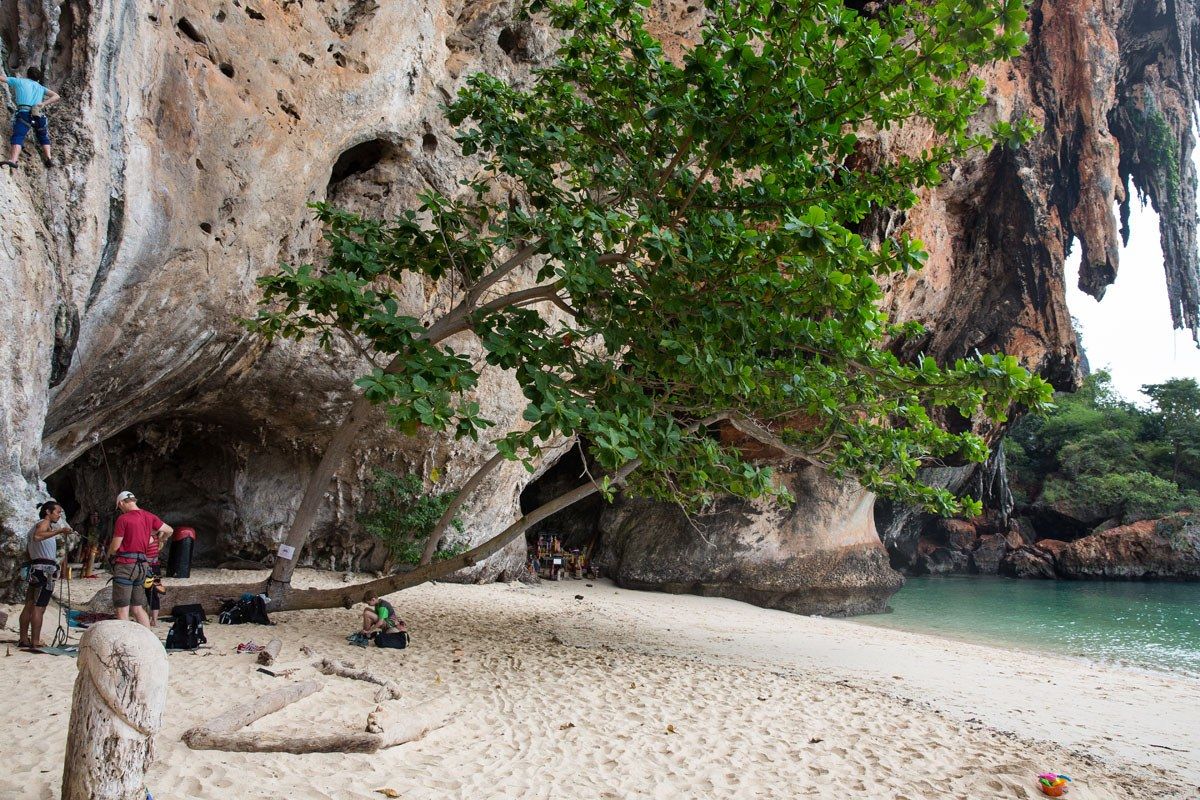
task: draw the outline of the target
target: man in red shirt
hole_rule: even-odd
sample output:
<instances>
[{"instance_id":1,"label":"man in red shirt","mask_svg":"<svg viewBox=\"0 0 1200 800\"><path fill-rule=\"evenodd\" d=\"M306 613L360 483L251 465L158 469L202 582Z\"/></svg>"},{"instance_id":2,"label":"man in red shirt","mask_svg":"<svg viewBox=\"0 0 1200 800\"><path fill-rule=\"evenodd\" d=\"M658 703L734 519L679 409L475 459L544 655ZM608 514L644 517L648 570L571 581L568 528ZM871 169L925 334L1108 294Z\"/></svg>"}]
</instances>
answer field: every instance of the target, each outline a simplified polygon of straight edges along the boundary
<instances>
[{"instance_id":1,"label":"man in red shirt","mask_svg":"<svg viewBox=\"0 0 1200 800\"><path fill-rule=\"evenodd\" d=\"M138 508L136 498L131 491L122 491L116 499L119 514L108 549L108 555L113 561L113 601L116 617L128 621L131 607L134 620L149 627L150 621L145 608L146 600L145 582L149 574L148 567L150 559L151 539L155 539L154 556L165 537L173 532L172 528L152 513Z\"/></svg>"}]
</instances>

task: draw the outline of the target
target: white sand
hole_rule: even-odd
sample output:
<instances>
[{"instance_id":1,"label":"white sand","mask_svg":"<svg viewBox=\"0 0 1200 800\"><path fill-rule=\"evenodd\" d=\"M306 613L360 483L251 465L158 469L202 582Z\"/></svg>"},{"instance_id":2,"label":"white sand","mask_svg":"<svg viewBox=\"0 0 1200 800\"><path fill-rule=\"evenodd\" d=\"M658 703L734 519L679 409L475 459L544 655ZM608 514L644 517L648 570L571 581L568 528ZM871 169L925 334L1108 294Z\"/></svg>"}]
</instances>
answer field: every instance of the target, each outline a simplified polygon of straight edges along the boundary
<instances>
[{"instance_id":1,"label":"white sand","mask_svg":"<svg viewBox=\"0 0 1200 800\"><path fill-rule=\"evenodd\" d=\"M352 648L343 641L359 614L341 610L275 614L277 627L207 625L210 649L170 656L171 697L148 786L158 798L284 798L302 800L384 797L374 790L393 787L405 798L910 798L1036 798L1035 774L1052 768L1076 778L1069 799L1200 796L1200 681L983 647L839 621L798 617L724 600L618 590L604 581L539 585L426 585L391 597L414 634L409 651ZM178 740L186 728L288 680L255 673L254 656L233 653L237 641L283 638L282 662L300 661L300 643L390 676L410 693L412 703L446 692L460 699L465 713L424 739L373 755L241 754L191 751ZM5 712L0 718L0 750L9 768L0 772L0 797L57 798L75 665L71 658L26 654L14 648L0 660ZM254 725L252 729L321 731L364 724L375 686L323 675L324 690ZM246 580L247 573L199 571L195 580ZM297 583L325 585L339 577L307 571ZM15 639L17 607L10 607L9 638ZM315 676L309 667L291 679Z\"/></svg>"}]
</instances>

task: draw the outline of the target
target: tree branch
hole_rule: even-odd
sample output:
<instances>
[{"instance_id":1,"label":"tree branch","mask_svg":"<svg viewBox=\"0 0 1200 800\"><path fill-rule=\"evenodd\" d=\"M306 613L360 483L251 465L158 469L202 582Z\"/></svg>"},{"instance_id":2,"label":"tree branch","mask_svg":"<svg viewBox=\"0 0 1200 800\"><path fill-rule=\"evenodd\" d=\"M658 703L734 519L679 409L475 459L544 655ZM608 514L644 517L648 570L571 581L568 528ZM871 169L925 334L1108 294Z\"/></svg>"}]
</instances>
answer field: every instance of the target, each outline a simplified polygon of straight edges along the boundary
<instances>
[{"instance_id":1,"label":"tree branch","mask_svg":"<svg viewBox=\"0 0 1200 800\"><path fill-rule=\"evenodd\" d=\"M447 529L466 500L480 485L487 476L504 460L504 456L498 451L474 473L468 481L458 491L429 535L426 544L419 561L420 567L430 563Z\"/></svg>"}]
</instances>

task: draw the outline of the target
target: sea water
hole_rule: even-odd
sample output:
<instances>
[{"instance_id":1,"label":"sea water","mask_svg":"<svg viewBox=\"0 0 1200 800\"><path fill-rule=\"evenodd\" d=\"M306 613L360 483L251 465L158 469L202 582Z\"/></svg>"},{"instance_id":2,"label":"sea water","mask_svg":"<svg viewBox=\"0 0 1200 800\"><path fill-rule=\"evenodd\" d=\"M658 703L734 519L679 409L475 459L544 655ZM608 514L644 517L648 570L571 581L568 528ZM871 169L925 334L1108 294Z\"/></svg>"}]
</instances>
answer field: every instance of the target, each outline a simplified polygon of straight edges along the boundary
<instances>
[{"instance_id":1,"label":"sea water","mask_svg":"<svg viewBox=\"0 0 1200 800\"><path fill-rule=\"evenodd\" d=\"M893 613L855 618L863 623L1006 647L1041 650L1103 662L1200 675L1200 583L1021 580L980 576L911 577L890 602Z\"/></svg>"}]
</instances>

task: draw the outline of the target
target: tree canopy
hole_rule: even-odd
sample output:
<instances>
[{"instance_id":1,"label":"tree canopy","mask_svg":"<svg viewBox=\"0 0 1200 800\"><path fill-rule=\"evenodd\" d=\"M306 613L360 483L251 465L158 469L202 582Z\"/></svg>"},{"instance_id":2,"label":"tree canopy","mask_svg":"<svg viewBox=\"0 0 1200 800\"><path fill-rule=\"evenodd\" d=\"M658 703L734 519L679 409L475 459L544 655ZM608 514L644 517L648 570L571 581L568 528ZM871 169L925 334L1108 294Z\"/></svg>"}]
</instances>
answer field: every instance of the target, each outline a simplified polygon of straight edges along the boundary
<instances>
[{"instance_id":1,"label":"tree canopy","mask_svg":"<svg viewBox=\"0 0 1200 800\"><path fill-rule=\"evenodd\" d=\"M1078 392L1056 394L1054 409L1044 416L1030 416L1017 423L1005 441L1007 462L1022 501L1084 505L1107 517L1126 523L1165 515L1183 509L1200 509L1200 386L1193 378L1177 379L1141 387L1152 403L1145 409L1124 400L1113 391L1109 374L1102 371L1088 377Z\"/></svg>"},{"instance_id":2,"label":"tree canopy","mask_svg":"<svg viewBox=\"0 0 1200 800\"><path fill-rule=\"evenodd\" d=\"M637 493L695 506L719 495L784 496L768 469L716 434L719 425L731 425L792 458L859 481L869 490L943 513L971 511L976 504L920 483L917 467L936 459L983 460L988 449L981 436L945 426L946 414L1002 422L1013 406L1038 407L1050 398L1049 386L1003 353L983 353L941 364L926 356L904 364L888 346L923 332L918 324L893 324L882 311L879 277L921 268L923 245L901 233L868 242L862 228L873 211L910 208L955 159L976 148L1016 146L1032 132L1025 123L1001 123L989 131L972 122L986 88L971 69L1015 55L1025 40L1021 0L946 0L885 3L868 15L837 0L732 0L710 4L699 36L672 56L644 22L645 0L537 0L527 9L561 36L556 56L521 87L484 73L472 76L445 109L467 162L478 167L452 195L430 190L397 219L370 219L318 204L329 248L326 262L285 266L260 280L263 306L248 326L268 338L346 337L370 365L358 382L362 394L313 477L287 542L300 548L333 471L375 404L404 432L423 426L457 437L487 438L498 448L484 472L505 458L536 462L549 442L585 435L603 472L592 489L608 493L622 480ZM482 416L473 395L482 368L454 335L470 332L483 347L485 366L509 371L529 400L520 424L505 430ZM446 287L454 300L436 311L402 308L398 286L414 277ZM876 132L915 126L930 144L913 153L874 147ZM447 511L424 553L425 564L458 502L478 484L473 478ZM285 585L295 561L276 567L275 581Z\"/></svg>"}]
</instances>

